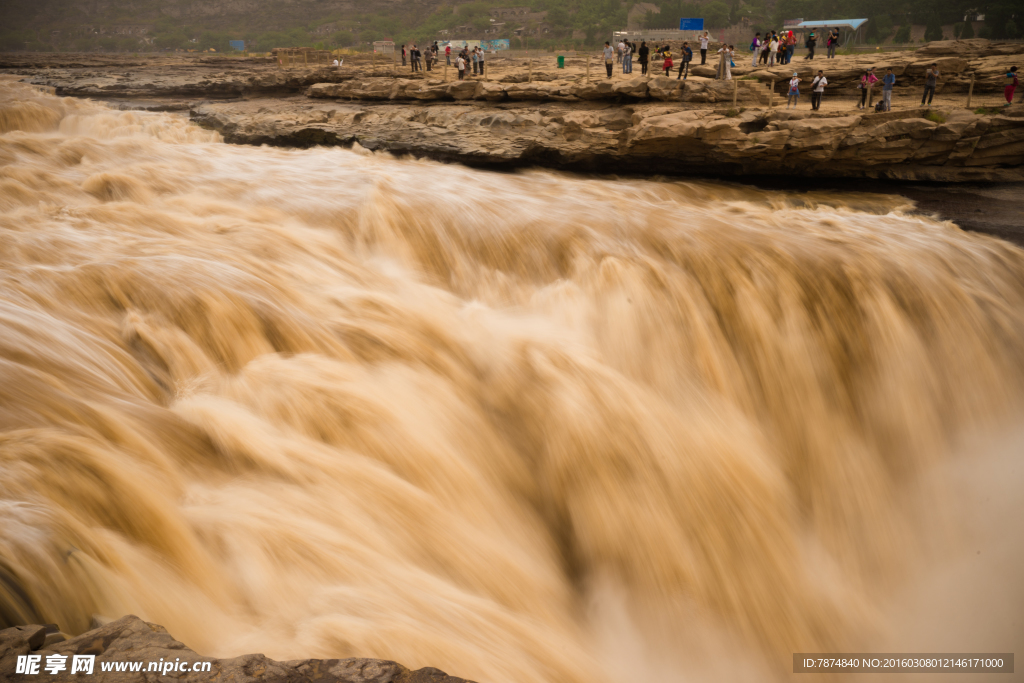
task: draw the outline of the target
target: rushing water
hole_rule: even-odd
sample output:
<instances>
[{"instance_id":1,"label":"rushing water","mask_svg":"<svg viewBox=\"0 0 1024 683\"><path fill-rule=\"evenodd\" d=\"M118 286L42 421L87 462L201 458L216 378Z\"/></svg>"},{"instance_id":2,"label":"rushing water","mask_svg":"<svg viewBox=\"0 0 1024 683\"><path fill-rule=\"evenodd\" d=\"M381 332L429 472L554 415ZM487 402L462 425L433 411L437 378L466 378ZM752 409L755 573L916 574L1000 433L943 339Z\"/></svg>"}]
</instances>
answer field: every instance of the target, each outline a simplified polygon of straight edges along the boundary
<instances>
[{"instance_id":1,"label":"rushing water","mask_svg":"<svg viewBox=\"0 0 1024 683\"><path fill-rule=\"evenodd\" d=\"M768 192L714 183L591 179L537 171L508 175L343 149L286 150L230 146L175 115L113 111L94 103L57 98L9 79L0 82L0 610L3 621L53 621L72 634L86 630L93 615L135 614L158 623L199 652L223 657L256 651L275 658L377 656L486 681L760 680L788 670L792 651L853 651L874 645L1006 651L1021 641L1020 593L999 593L1020 548L1020 448L1015 433L1024 397L1024 250L905 210L895 197ZM981 582L995 594L936 624L929 608ZM946 597L913 595L930 580Z\"/></svg>"}]
</instances>

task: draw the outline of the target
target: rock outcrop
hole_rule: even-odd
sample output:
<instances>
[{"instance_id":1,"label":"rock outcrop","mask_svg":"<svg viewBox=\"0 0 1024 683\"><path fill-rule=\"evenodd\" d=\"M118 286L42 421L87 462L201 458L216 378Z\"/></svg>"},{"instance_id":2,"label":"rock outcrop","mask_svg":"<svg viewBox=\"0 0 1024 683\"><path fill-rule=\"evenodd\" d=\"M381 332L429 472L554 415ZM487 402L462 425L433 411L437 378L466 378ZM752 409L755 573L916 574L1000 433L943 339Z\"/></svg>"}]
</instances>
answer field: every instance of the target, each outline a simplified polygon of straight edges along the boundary
<instances>
[{"instance_id":1,"label":"rock outcrop","mask_svg":"<svg viewBox=\"0 0 1024 683\"><path fill-rule=\"evenodd\" d=\"M474 100L491 102L522 101L546 102L613 101L635 101L652 100L691 103L732 103L751 105L765 105L769 103L768 91L758 83L751 81L723 81L697 77L684 80L659 76L654 78L638 77L629 80L580 82L562 80L511 83L479 81L462 81L387 79L352 80L338 83L317 83L306 92L311 98L374 101L455 101Z\"/></svg>"},{"instance_id":2,"label":"rock outcrop","mask_svg":"<svg viewBox=\"0 0 1024 683\"><path fill-rule=\"evenodd\" d=\"M301 99L205 104L193 110L193 119L201 125L220 131L228 142L287 146L348 145L491 167L510 167L535 164L586 171L660 173L706 176L785 174L806 177L847 177L945 181L1024 180L1024 110L1016 106L1001 115L981 116L960 108L951 111L905 110L884 113L816 114L808 111L758 110L731 116L722 109L681 109L674 105L643 103L628 105L592 101L558 102L542 105L493 104L476 100L427 106L400 104L303 103Z\"/></svg>"},{"instance_id":3,"label":"rock outcrop","mask_svg":"<svg viewBox=\"0 0 1024 683\"><path fill-rule=\"evenodd\" d=\"M205 683L211 681L226 683L395 683L471 683L433 668L425 668L412 671L393 661L358 658L314 660L308 659L277 662L257 653L228 659L216 659L199 655L171 636L163 627L146 622L134 616L127 616L72 638L64 639L53 625L18 626L0 631L0 676L21 678L15 674L19 656L38 655L38 672L52 683L71 683L82 680L83 673L72 673L74 655L94 655L92 675L104 683L135 683L141 680L154 680L172 677L181 683ZM103 664L141 662L141 672L125 670L104 671ZM46 672L47 656L57 655L64 668L54 673ZM183 663L190 669L203 662L209 662L209 669L200 664L198 671L184 670ZM163 671L164 663L176 665ZM156 663L156 671L150 670L150 663Z\"/></svg>"}]
</instances>

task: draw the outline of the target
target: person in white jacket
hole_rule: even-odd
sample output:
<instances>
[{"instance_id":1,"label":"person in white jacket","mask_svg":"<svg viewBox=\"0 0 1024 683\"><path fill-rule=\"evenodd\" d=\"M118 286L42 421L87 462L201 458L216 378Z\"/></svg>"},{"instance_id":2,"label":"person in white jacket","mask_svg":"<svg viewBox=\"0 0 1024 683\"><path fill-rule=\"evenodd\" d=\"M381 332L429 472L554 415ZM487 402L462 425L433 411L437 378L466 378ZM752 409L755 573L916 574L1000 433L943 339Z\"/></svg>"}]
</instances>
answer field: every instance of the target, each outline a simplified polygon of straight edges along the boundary
<instances>
[{"instance_id":1,"label":"person in white jacket","mask_svg":"<svg viewBox=\"0 0 1024 683\"><path fill-rule=\"evenodd\" d=\"M756 33L751 45L751 48L753 52L752 61L752 67L756 68L761 44L760 32Z\"/></svg>"}]
</instances>

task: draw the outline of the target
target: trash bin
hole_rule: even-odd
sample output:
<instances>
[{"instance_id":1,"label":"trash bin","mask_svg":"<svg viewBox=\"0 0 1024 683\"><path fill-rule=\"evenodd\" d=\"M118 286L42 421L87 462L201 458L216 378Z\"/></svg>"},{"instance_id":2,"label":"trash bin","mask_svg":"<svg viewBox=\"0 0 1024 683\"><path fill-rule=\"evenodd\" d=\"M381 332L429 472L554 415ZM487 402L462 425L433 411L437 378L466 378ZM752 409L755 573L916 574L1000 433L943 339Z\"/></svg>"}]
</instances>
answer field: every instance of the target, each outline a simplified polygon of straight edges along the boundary
<instances>
[{"instance_id":1,"label":"trash bin","mask_svg":"<svg viewBox=\"0 0 1024 683\"><path fill-rule=\"evenodd\" d=\"M564 68L565 64L565 57L561 55L560 54L557 58L557 68L562 69Z\"/></svg>"}]
</instances>

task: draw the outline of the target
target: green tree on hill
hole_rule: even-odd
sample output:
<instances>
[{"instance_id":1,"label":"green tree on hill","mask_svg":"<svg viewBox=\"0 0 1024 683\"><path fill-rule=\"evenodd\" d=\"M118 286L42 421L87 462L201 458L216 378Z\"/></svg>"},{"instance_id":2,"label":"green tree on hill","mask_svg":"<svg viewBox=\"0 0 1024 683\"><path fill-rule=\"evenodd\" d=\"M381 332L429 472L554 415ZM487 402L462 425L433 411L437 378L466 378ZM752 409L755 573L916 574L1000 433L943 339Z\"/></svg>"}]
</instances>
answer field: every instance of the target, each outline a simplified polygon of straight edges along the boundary
<instances>
[{"instance_id":1,"label":"green tree on hill","mask_svg":"<svg viewBox=\"0 0 1024 683\"><path fill-rule=\"evenodd\" d=\"M909 24L907 24L900 27L897 31L892 41L897 44L905 44L911 42L911 28Z\"/></svg>"},{"instance_id":2,"label":"green tree on hill","mask_svg":"<svg viewBox=\"0 0 1024 683\"><path fill-rule=\"evenodd\" d=\"M939 41L943 40L943 33L938 14L933 13L929 16L924 35L924 40L928 42L935 41Z\"/></svg>"},{"instance_id":3,"label":"green tree on hill","mask_svg":"<svg viewBox=\"0 0 1024 683\"><path fill-rule=\"evenodd\" d=\"M963 29L959 38L963 40L975 38L975 33L972 21L965 21Z\"/></svg>"}]
</instances>

